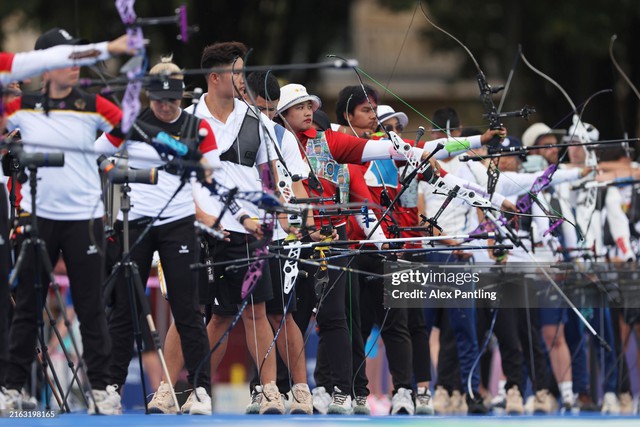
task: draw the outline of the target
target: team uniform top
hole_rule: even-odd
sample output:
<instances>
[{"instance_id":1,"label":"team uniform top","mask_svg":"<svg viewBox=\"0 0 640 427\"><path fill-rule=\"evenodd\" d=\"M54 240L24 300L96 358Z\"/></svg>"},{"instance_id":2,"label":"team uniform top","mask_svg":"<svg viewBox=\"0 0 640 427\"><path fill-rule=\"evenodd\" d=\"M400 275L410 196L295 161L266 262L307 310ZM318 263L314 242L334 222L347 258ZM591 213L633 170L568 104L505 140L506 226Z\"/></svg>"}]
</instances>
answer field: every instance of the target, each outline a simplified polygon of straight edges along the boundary
<instances>
[{"instance_id":1,"label":"team uniform top","mask_svg":"<svg viewBox=\"0 0 640 427\"><path fill-rule=\"evenodd\" d=\"M162 168L166 163L152 146L144 142L130 140L125 143L129 158L128 166L133 169L140 169L161 168L158 172L158 181L156 185L151 185L136 183L131 183L131 210L129 218L133 220L143 217L156 217L162 208L170 201L170 203L154 225L160 225L184 218L195 214L195 207L189 182L171 199L180 185L181 176L166 171ZM150 109L146 108L140 114L138 121L151 125L168 133L175 139L180 140L184 124L189 113L183 111L177 119L171 123L166 123L158 119ZM216 167L220 164L215 137L207 121L201 120L197 123L198 129L205 129L206 135L199 144L198 148L210 166ZM103 134L96 142L96 150L110 155L114 154L124 141L109 134Z\"/></svg>"},{"instance_id":2,"label":"team uniform top","mask_svg":"<svg viewBox=\"0 0 640 427\"><path fill-rule=\"evenodd\" d=\"M391 141L384 139L379 141L367 140L331 130L319 132L312 128L297 134L302 144L300 148L316 169L315 172L319 179L322 189L310 185L307 179L306 184L311 197L331 197L335 195L342 171L338 168L339 164L353 163L358 164L373 160L390 159L405 160L404 156L396 151ZM437 144L442 142L445 146L445 150L441 150L434 154L434 159L443 159L460 153L472 148L478 148L481 144L481 136L477 135L462 141L450 141L445 138L431 141L424 144L423 148L411 147L412 154L417 160L422 156L423 150L433 152ZM334 225L339 225L345 222L344 218L337 216L331 219Z\"/></svg>"},{"instance_id":3,"label":"team uniform top","mask_svg":"<svg viewBox=\"0 0 640 427\"><path fill-rule=\"evenodd\" d=\"M84 220L102 217L104 212L101 197L101 190L94 146L97 131L110 132L121 121L122 113L116 106L99 95L88 94L74 88L66 98L51 100L48 115L44 111L42 94L23 95L5 106L9 121L7 127L10 131L19 127L26 152L64 152L65 158L64 167L43 167L38 169L38 188L36 201L37 215L44 218L54 220ZM31 213L31 198L29 186L22 186L21 209Z\"/></svg>"},{"instance_id":4,"label":"team uniform top","mask_svg":"<svg viewBox=\"0 0 640 427\"><path fill-rule=\"evenodd\" d=\"M191 106L184 110L207 121L215 134L219 152L224 153L232 147L237 138L249 107L240 100L234 99L234 109L227 119L225 123L214 117L209 110L205 102L207 94L203 94L195 108ZM258 171L255 166L247 166L229 161L220 161L221 167L213 172L213 178L215 182L225 188L233 188L237 187L240 192L251 192L262 193L262 187ZM274 131L274 124L266 115L260 114L262 124L258 127L260 142L255 159L255 164L259 165L276 159L276 154L274 150L274 145L276 138ZM231 214L224 214L220 223L225 230L247 234L244 228ZM260 214L257 207L253 203L237 198L236 203L251 217L258 218ZM222 204L218 199L209 197L210 207L204 210L210 212L220 212ZM200 200L206 199L198 197L201 208ZM264 135L265 129L269 135Z\"/></svg>"},{"instance_id":5,"label":"team uniform top","mask_svg":"<svg viewBox=\"0 0 640 427\"><path fill-rule=\"evenodd\" d=\"M309 158L315 169L314 171L320 182L320 189L310 186L307 178L304 183L310 197L320 197L327 198L334 197L338 189L338 182L336 178L338 173L338 164L358 164L362 163L364 148L368 141L341 133L329 130L321 132L311 128L297 135L302 145L300 149L301 153ZM330 220L334 226L343 225L346 221L343 216L333 216ZM326 223L329 219L316 217L315 223L319 227ZM305 152L302 152L304 146Z\"/></svg>"}]
</instances>

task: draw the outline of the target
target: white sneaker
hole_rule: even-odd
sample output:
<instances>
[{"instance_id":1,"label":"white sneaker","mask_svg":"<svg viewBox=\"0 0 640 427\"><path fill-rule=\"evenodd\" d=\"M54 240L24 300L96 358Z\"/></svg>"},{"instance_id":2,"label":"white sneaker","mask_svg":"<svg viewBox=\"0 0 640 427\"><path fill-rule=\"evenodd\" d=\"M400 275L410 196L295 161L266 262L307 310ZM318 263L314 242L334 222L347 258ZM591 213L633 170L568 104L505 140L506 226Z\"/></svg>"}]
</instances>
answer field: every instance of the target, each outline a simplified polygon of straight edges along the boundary
<instances>
[{"instance_id":1,"label":"white sneaker","mask_svg":"<svg viewBox=\"0 0 640 427\"><path fill-rule=\"evenodd\" d=\"M204 387L197 387L191 394L189 398L191 401L191 405L188 413L191 415L212 415L212 401L207 391ZM183 408L184 411L184 405Z\"/></svg>"},{"instance_id":2,"label":"white sneaker","mask_svg":"<svg viewBox=\"0 0 640 427\"><path fill-rule=\"evenodd\" d=\"M508 415L524 415L524 408L523 399L521 394L517 385L515 385L507 391L506 403L505 410Z\"/></svg>"},{"instance_id":3,"label":"white sneaker","mask_svg":"<svg viewBox=\"0 0 640 427\"><path fill-rule=\"evenodd\" d=\"M501 390L499 394L493 397L491 401L489 406L495 415L505 415L506 402L507 398L503 390Z\"/></svg>"},{"instance_id":4,"label":"white sneaker","mask_svg":"<svg viewBox=\"0 0 640 427\"><path fill-rule=\"evenodd\" d=\"M268 383L263 385L263 396L261 404L259 414L270 414L285 415L285 408L283 403L282 396L279 391L277 386L274 381Z\"/></svg>"},{"instance_id":5,"label":"white sneaker","mask_svg":"<svg viewBox=\"0 0 640 427\"><path fill-rule=\"evenodd\" d=\"M392 402L391 415L395 415L399 414L406 415L413 415L415 411L414 403L412 397L412 390L406 389L401 387L397 391L392 398Z\"/></svg>"},{"instance_id":6,"label":"white sneaker","mask_svg":"<svg viewBox=\"0 0 640 427\"><path fill-rule=\"evenodd\" d=\"M535 395L531 395L527 397L527 398L524 405L524 411L526 415L533 415L534 413Z\"/></svg>"},{"instance_id":7,"label":"white sneaker","mask_svg":"<svg viewBox=\"0 0 640 427\"><path fill-rule=\"evenodd\" d=\"M105 390L94 390L91 392L87 392L87 399L89 403L88 414L92 415L96 414L101 415L122 415L121 398L117 391L118 387L117 385L108 385Z\"/></svg>"},{"instance_id":8,"label":"white sneaker","mask_svg":"<svg viewBox=\"0 0 640 427\"><path fill-rule=\"evenodd\" d=\"M185 402L182 406L181 408L181 412L184 414L188 414L190 411L191 407L193 403L193 389L192 391Z\"/></svg>"},{"instance_id":9,"label":"white sneaker","mask_svg":"<svg viewBox=\"0 0 640 427\"><path fill-rule=\"evenodd\" d=\"M281 400L284 410L283 414L285 414L289 413L292 405L289 394L281 393L280 392Z\"/></svg>"},{"instance_id":10,"label":"white sneaker","mask_svg":"<svg viewBox=\"0 0 640 427\"><path fill-rule=\"evenodd\" d=\"M572 394L568 394L561 397L562 403L561 414L569 414L576 415L580 413L580 408L577 401L577 395Z\"/></svg>"},{"instance_id":11,"label":"white sneaker","mask_svg":"<svg viewBox=\"0 0 640 427\"><path fill-rule=\"evenodd\" d=\"M617 396L612 392L606 392L603 397L602 403L601 414L620 415L620 405Z\"/></svg>"},{"instance_id":12,"label":"white sneaker","mask_svg":"<svg viewBox=\"0 0 640 427\"><path fill-rule=\"evenodd\" d=\"M434 409L432 399L429 389L425 387L418 387L417 390L415 402L415 415L434 415Z\"/></svg>"},{"instance_id":13,"label":"white sneaker","mask_svg":"<svg viewBox=\"0 0 640 427\"><path fill-rule=\"evenodd\" d=\"M157 390L154 394L151 400L148 405L149 412L155 414L173 414L177 413L177 409L172 396L170 387L168 383L161 381L160 385Z\"/></svg>"},{"instance_id":14,"label":"white sneaker","mask_svg":"<svg viewBox=\"0 0 640 427\"><path fill-rule=\"evenodd\" d=\"M25 410L33 410L37 409L38 403L35 397L31 396L30 396L24 392L22 394L22 409Z\"/></svg>"},{"instance_id":15,"label":"white sneaker","mask_svg":"<svg viewBox=\"0 0 640 427\"><path fill-rule=\"evenodd\" d=\"M259 414L263 395L262 392L262 386L256 385L253 390L251 394L251 399L245 410L245 414Z\"/></svg>"},{"instance_id":16,"label":"white sneaker","mask_svg":"<svg viewBox=\"0 0 640 427\"><path fill-rule=\"evenodd\" d=\"M291 414L305 414L309 415L313 414L313 401L311 393L307 384L305 383L299 383L292 386L292 402L289 410Z\"/></svg>"},{"instance_id":17,"label":"white sneaker","mask_svg":"<svg viewBox=\"0 0 640 427\"><path fill-rule=\"evenodd\" d=\"M620 409L620 415L633 415L634 410L633 399L630 393L626 392L619 395Z\"/></svg>"},{"instance_id":18,"label":"white sneaker","mask_svg":"<svg viewBox=\"0 0 640 427\"><path fill-rule=\"evenodd\" d=\"M526 414L530 415L534 414L539 415L541 414L546 415L558 413L558 400L546 389L535 391L535 395L530 396L524 408ZM531 398L530 406L528 406L530 401Z\"/></svg>"},{"instance_id":19,"label":"white sneaker","mask_svg":"<svg viewBox=\"0 0 640 427\"><path fill-rule=\"evenodd\" d=\"M22 410L22 395L19 390L11 389L4 389L4 393L5 405L7 412L12 410L17 411Z\"/></svg>"},{"instance_id":20,"label":"white sneaker","mask_svg":"<svg viewBox=\"0 0 640 427\"><path fill-rule=\"evenodd\" d=\"M331 403L328 408L327 413L330 414L344 415L348 415L352 413L351 400L351 396L342 392L338 387L334 386L334 390L332 395L332 399Z\"/></svg>"},{"instance_id":21,"label":"white sneaker","mask_svg":"<svg viewBox=\"0 0 640 427\"><path fill-rule=\"evenodd\" d=\"M5 389L4 388L0 388L0 415L3 414L6 409L6 404L7 398L6 398L4 393Z\"/></svg>"},{"instance_id":22,"label":"white sneaker","mask_svg":"<svg viewBox=\"0 0 640 427\"><path fill-rule=\"evenodd\" d=\"M371 408L368 401L368 397L363 395L355 396L355 397L352 401L352 413L359 415L371 415Z\"/></svg>"},{"instance_id":23,"label":"white sneaker","mask_svg":"<svg viewBox=\"0 0 640 427\"><path fill-rule=\"evenodd\" d=\"M387 395L383 395L378 397L370 393L367 400L368 404L371 409L371 415L387 416L390 412L391 408L391 403L390 399Z\"/></svg>"},{"instance_id":24,"label":"white sneaker","mask_svg":"<svg viewBox=\"0 0 640 427\"><path fill-rule=\"evenodd\" d=\"M453 390L451 396L450 413L453 415L468 415L468 406L465 393L464 395L458 390Z\"/></svg>"},{"instance_id":25,"label":"white sneaker","mask_svg":"<svg viewBox=\"0 0 640 427\"><path fill-rule=\"evenodd\" d=\"M324 415L327 414L329 406L332 402L332 398L330 394L326 390L324 386L314 388L312 392L313 400L313 411Z\"/></svg>"},{"instance_id":26,"label":"white sneaker","mask_svg":"<svg viewBox=\"0 0 640 427\"><path fill-rule=\"evenodd\" d=\"M433 400L434 412L438 415L448 415L451 411L451 399L447 390L441 385L436 386L435 394Z\"/></svg>"}]
</instances>

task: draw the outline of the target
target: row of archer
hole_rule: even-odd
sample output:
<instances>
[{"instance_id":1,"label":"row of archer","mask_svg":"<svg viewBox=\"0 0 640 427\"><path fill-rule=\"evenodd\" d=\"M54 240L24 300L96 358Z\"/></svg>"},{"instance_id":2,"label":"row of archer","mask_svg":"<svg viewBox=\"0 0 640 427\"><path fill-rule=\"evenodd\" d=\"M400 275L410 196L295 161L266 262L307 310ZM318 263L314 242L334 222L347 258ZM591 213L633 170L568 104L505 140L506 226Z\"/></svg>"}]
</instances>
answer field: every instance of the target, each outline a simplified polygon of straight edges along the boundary
<instances>
[{"instance_id":1,"label":"row of archer","mask_svg":"<svg viewBox=\"0 0 640 427\"><path fill-rule=\"evenodd\" d=\"M216 80L224 80L226 85L225 90L228 92L224 94L227 97L230 90L229 87L230 79L225 77L226 76L222 73L211 73L207 78L207 80L211 79ZM252 231L256 232L256 234L260 234L260 230L258 230L262 227L254 226L256 225L249 221L252 220L252 215L251 215L247 213L241 213L234 219L242 219L244 215L248 215L248 218L244 218L244 221L241 222L246 223L251 225L248 226L253 227ZM464 187L459 187L458 190L453 191L455 188L455 186L449 186L447 190L446 191L447 195L451 195L451 194L460 192L460 193L464 192ZM325 162L323 168L321 168L323 174L327 174L325 176L329 178L333 178L331 171L327 166L327 162ZM337 395L338 404L340 400L343 400L342 404L343 403L347 401L347 399L342 397L346 394L345 393L335 392L335 389L334 391L334 395ZM403 147L402 143L398 143L395 147L397 151L402 152L410 152L410 150L404 150L404 145ZM366 226L366 228L370 228L370 223L363 218L363 220L359 221L358 222L358 227L360 223L364 223ZM482 198L475 198L473 201L476 203L486 203L480 199ZM313 99L309 99L310 102L311 100L311 109L313 109ZM338 174L336 175L335 176L337 182L339 179L340 174ZM338 388L338 390L343 391L341 387L335 385L333 386ZM389 133L389 135L390 139L393 143L394 139ZM318 160L318 164L323 164L323 160ZM435 178L433 183L438 182L439 178ZM242 152L238 150L237 155L239 156ZM323 147L320 147L320 149L321 153L318 154L322 154ZM309 119L305 118L302 122L306 122ZM214 132L214 133L217 137L219 134L218 132ZM323 194L318 194L319 198L323 196ZM331 179L329 179L321 177L322 178L328 180L326 181L331 181ZM226 203L222 202L222 206L224 207ZM238 68L242 69L242 67L237 64ZM357 394L352 397L357 398L358 396ZM162 102L163 105L167 104L167 102ZM238 210L234 214L242 211ZM332 389L330 385L327 389ZM164 100L168 99L173 100L170 98L165 98ZM315 145L312 150L315 151ZM289 109L288 108L283 111L280 112L283 112ZM222 215L219 215L218 218L222 217ZM264 99L268 101L268 97ZM161 102L164 98L160 98ZM202 98L205 100L205 104L206 102L206 98ZM306 154L310 154L308 150ZM134 154L131 158L135 158ZM363 160L362 156L359 160ZM368 213L365 217L369 217ZM385 244L385 242L381 242L379 243ZM267 356L265 356L265 360L267 360ZM388 150L385 146L385 148L388 153ZM333 288L333 285L331 285L330 288ZM347 101L347 105L349 103L348 99ZM343 126L346 126L350 123L347 123L347 124ZM467 196L469 196L469 194L467 191ZM138 204L137 201L134 205ZM234 58L234 64L236 60ZM210 111L214 111L211 108ZM417 167L420 164L416 164ZM345 177L344 173L342 176ZM319 158L323 156L318 156ZM293 89L295 88L291 88L289 89ZM355 100L351 102L355 102ZM394 142L398 142L397 140ZM328 151L332 151L331 149ZM249 151L251 150L247 150L245 151ZM458 150L454 150L452 151L456 151ZM312 169L311 167L308 169ZM335 168L331 170L335 170ZM211 223L214 224L215 222ZM318 181L320 181L319 178ZM229 200L229 198L226 199ZM221 210L221 208L218 209ZM307 114L309 113L304 113ZM233 140L232 143L233 145Z\"/></svg>"}]
</instances>

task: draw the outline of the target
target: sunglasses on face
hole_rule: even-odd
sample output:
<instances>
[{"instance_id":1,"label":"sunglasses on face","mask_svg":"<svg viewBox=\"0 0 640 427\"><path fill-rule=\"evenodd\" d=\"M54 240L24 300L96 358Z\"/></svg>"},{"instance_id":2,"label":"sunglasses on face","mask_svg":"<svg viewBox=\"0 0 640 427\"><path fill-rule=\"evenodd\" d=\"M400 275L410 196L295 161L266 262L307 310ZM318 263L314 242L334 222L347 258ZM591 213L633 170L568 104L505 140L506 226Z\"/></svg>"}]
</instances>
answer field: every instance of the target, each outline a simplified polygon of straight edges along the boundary
<instances>
[{"instance_id":1,"label":"sunglasses on face","mask_svg":"<svg viewBox=\"0 0 640 427\"><path fill-rule=\"evenodd\" d=\"M390 124L386 125L384 125L384 129L388 132L389 132L393 131L402 133L404 129L404 126L401 124L394 125Z\"/></svg>"}]
</instances>

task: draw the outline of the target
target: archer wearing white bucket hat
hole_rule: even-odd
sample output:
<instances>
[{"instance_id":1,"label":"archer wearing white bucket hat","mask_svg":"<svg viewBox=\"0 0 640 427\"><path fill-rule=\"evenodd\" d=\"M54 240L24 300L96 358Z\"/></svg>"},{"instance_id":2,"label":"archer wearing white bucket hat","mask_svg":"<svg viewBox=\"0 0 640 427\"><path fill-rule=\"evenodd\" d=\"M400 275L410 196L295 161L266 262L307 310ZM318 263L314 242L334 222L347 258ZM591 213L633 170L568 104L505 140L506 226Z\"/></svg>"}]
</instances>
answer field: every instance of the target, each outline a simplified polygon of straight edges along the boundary
<instances>
[{"instance_id":1,"label":"archer wearing white bucket hat","mask_svg":"<svg viewBox=\"0 0 640 427\"><path fill-rule=\"evenodd\" d=\"M377 113L380 123L384 123L389 120L397 118L400 128L396 125L392 130L398 133L400 133L405 129L408 124L408 117L405 113L401 112L396 112L391 106L387 105L378 105L377 109Z\"/></svg>"},{"instance_id":2,"label":"archer wearing white bucket hat","mask_svg":"<svg viewBox=\"0 0 640 427\"><path fill-rule=\"evenodd\" d=\"M306 88L302 85L298 84L288 84L280 88L280 99L277 106L278 113L281 113L291 107L306 101L311 101L313 106L313 111L319 109L322 105L320 98L314 95L309 95Z\"/></svg>"}]
</instances>

